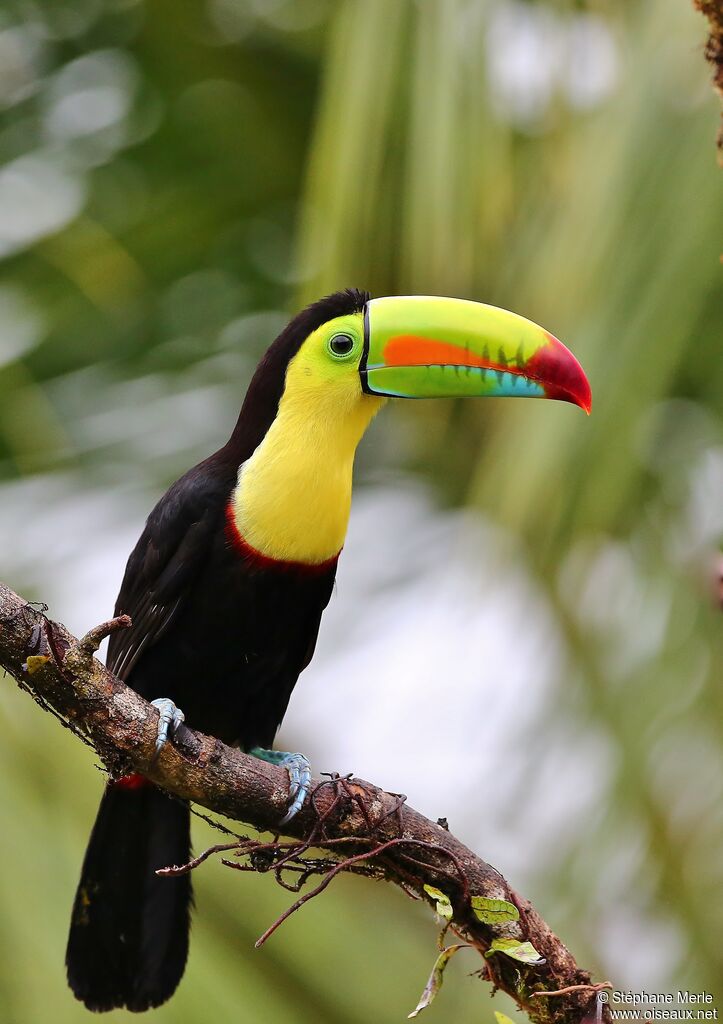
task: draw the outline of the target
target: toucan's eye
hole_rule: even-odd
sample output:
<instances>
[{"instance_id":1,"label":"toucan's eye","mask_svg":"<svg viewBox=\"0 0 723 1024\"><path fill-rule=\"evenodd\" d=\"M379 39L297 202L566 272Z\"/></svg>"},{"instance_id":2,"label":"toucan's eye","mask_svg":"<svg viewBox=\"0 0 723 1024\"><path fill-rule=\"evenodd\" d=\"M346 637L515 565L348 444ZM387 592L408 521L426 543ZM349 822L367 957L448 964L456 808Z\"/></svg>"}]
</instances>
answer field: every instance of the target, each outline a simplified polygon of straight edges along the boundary
<instances>
[{"instance_id":1,"label":"toucan's eye","mask_svg":"<svg viewBox=\"0 0 723 1024\"><path fill-rule=\"evenodd\" d=\"M342 358L348 356L353 350L355 342L354 338L350 334L340 333L331 337L328 343L329 350L334 356Z\"/></svg>"}]
</instances>

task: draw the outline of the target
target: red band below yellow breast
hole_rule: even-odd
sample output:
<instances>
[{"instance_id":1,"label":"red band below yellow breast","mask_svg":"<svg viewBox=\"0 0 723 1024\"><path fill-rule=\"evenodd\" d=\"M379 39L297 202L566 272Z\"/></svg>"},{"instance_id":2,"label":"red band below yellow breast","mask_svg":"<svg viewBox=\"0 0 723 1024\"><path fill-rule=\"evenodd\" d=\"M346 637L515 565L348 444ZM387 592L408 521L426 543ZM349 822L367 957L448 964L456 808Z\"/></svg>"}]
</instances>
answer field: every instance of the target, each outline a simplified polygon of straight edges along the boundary
<instances>
[{"instance_id":1,"label":"red band below yellow breast","mask_svg":"<svg viewBox=\"0 0 723 1024\"><path fill-rule=\"evenodd\" d=\"M259 570L294 574L300 576L320 576L326 574L335 568L341 552L320 563L307 563L293 560L289 561L276 559L266 555L251 546L243 537L238 529L235 518L233 504L229 503L226 509L225 531L227 539L235 551L250 565Z\"/></svg>"}]
</instances>

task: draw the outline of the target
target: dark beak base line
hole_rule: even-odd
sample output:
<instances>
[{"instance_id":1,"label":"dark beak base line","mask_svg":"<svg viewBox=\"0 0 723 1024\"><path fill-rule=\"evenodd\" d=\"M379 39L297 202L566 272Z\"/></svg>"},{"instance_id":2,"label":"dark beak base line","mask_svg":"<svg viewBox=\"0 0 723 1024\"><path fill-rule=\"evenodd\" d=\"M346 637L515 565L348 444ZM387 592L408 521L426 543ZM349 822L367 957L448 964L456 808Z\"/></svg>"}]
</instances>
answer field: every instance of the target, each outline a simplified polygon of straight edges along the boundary
<instances>
[{"instance_id":1,"label":"dark beak base line","mask_svg":"<svg viewBox=\"0 0 723 1024\"><path fill-rule=\"evenodd\" d=\"M362 390L365 394L375 394L370 389L368 385L368 375L367 370L370 340L369 311L369 303L367 302L364 307L363 324L364 324L363 343L363 349L359 365L359 372Z\"/></svg>"}]
</instances>

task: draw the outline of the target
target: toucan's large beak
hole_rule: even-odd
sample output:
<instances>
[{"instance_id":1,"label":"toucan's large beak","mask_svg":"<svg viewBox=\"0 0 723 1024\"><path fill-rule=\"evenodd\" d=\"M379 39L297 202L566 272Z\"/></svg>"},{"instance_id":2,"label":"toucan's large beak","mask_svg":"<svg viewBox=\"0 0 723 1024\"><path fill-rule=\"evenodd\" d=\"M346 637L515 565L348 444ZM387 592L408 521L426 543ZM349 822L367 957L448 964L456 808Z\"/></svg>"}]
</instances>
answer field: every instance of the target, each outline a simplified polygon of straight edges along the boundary
<instances>
[{"instance_id":1,"label":"toucan's large beak","mask_svg":"<svg viewBox=\"0 0 723 1024\"><path fill-rule=\"evenodd\" d=\"M550 398L571 402L590 412L592 399L590 385L578 361L562 343L542 328L523 317L503 309L467 300L430 296L400 296L372 299L366 305L364 353L359 367L363 389L370 394L408 398L467 396L510 396Z\"/></svg>"}]
</instances>

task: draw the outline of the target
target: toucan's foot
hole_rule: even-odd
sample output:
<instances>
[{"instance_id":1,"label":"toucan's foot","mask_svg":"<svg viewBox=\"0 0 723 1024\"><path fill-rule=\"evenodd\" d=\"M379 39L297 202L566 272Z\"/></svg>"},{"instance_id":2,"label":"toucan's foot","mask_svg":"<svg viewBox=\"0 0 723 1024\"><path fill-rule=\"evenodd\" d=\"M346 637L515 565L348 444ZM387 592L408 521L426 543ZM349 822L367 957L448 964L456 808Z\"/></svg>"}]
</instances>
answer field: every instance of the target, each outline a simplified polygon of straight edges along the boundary
<instances>
[{"instance_id":1,"label":"toucan's foot","mask_svg":"<svg viewBox=\"0 0 723 1024\"><path fill-rule=\"evenodd\" d=\"M280 822L281 826L288 823L302 807L310 789L311 781L311 768L310 763L306 756L300 753L270 750L258 747L250 748L248 753L266 762L284 767L288 770L290 779L289 798L290 802L287 812Z\"/></svg>"},{"instance_id":2,"label":"toucan's foot","mask_svg":"<svg viewBox=\"0 0 723 1024\"><path fill-rule=\"evenodd\" d=\"M169 737L169 730L173 736L185 719L184 714L170 698L158 698L150 702L159 712L159 718L157 736L155 747L155 756L159 754Z\"/></svg>"}]
</instances>

